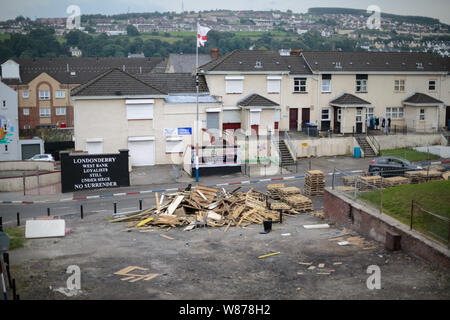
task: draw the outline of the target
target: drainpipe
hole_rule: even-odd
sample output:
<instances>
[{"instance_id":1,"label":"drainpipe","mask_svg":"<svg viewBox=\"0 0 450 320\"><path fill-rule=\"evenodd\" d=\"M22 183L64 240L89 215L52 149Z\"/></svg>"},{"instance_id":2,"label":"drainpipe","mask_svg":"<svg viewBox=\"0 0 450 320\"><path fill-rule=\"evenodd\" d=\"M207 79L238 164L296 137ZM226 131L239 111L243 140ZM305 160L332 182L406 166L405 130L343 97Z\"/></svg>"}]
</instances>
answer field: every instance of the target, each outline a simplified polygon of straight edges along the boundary
<instances>
[{"instance_id":1,"label":"drainpipe","mask_svg":"<svg viewBox=\"0 0 450 320\"><path fill-rule=\"evenodd\" d=\"M317 108L315 109L319 109L320 103L320 91L319 87L320 81L319 82L320 76L320 74L318 74L316 79L313 74L312 79L315 81L317 81ZM311 119L310 120L311 122Z\"/></svg>"}]
</instances>

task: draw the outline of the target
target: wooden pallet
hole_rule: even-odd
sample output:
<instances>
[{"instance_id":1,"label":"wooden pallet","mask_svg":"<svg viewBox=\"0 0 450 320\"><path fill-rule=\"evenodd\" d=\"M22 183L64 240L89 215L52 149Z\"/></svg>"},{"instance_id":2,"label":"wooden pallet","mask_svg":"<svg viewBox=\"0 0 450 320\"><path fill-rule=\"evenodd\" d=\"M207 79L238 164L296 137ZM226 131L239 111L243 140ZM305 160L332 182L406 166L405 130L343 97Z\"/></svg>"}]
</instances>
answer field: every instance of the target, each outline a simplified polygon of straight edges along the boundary
<instances>
[{"instance_id":1,"label":"wooden pallet","mask_svg":"<svg viewBox=\"0 0 450 320\"><path fill-rule=\"evenodd\" d=\"M392 177L388 178L384 178L382 181L383 187L385 188L389 188L401 185L405 185L410 184L410 179L409 179L405 177Z\"/></svg>"}]
</instances>

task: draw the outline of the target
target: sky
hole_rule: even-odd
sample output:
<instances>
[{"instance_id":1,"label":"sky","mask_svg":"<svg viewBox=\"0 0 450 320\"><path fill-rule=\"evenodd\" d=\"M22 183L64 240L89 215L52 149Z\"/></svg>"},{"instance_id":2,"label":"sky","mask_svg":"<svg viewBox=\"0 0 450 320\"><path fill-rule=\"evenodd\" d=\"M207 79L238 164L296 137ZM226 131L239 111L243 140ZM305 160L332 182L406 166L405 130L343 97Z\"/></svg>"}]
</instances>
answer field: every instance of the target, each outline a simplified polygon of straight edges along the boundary
<instances>
[{"instance_id":1,"label":"sky","mask_svg":"<svg viewBox=\"0 0 450 320\"><path fill-rule=\"evenodd\" d=\"M21 15L33 19L43 17L68 17L69 15L66 11L68 6L74 4L79 6L82 14L102 13L107 15L120 13L133 12L170 11L181 12L183 1L185 11L195 11L220 9L239 10L278 10L285 11L289 9L298 13L305 13L309 7L338 7L364 9L371 5L377 5L382 12L406 15L418 15L437 18L444 23L450 24L450 0L444 0L356 0L248 0L244 1L240 0L116 0L16 0L12 1L6 0L0 0L0 20L7 20Z\"/></svg>"}]
</instances>

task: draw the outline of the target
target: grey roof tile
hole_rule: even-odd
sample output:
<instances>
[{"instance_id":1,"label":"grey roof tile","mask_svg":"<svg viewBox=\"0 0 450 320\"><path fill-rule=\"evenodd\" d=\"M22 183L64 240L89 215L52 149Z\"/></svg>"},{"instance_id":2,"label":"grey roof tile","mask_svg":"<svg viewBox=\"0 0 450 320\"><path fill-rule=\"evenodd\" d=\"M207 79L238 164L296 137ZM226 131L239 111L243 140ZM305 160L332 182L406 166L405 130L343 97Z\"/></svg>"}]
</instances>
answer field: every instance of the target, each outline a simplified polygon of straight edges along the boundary
<instances>
[{"instance_id":1,"label":"grey roof tile","mask_svg":"<svg viewBox=\"0 0 450 320\"><path fill-rule=\"evenodd\" d=\"M443 102L428 95L421 93L417 93L417 92L403 101L404 103L417 104L442 104Z\"/></svg>"},{"instance_id":2,"label":"grey roof tile","mask_svg":"<svg viewBox=\"0 0 450 320\"><path fill-rule=\"evenodd\" d=\"M237 105L244 107L275 107L279 106L279 104L268 99L260 95L256 94L251 94L238 102Z\"/></svg>"},{"instance_id":3,"label":"grey roof tile","mask_svg":"<svg viewBox=\"0 0 450 320\"><path fill-rule=\"evenodd\" d=\"M335 105L370 105L371 103L352 94L346 93L344 93L330 102L330 104Z\"/></svg>"}]
</instances>

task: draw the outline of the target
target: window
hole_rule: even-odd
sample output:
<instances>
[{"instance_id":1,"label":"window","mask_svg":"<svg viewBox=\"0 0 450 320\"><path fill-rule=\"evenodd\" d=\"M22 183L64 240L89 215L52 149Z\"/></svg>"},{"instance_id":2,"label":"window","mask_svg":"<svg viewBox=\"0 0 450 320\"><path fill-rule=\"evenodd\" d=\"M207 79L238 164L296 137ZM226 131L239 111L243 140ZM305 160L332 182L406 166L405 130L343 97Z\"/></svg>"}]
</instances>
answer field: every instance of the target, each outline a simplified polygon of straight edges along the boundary
<instances>
[{"instance_id":1,"label":"window","mask_svg":"<svg viewBox=\"0 0 450 320\"><path fill-rule=\"evenodd\" d=\"M325 74L323 75L322 76L322 92L328 93L331 92L331 75L329 74Z\"/></svg>"},{"instance_id":2,"label":"window","mask_svg":"<svg viewBox=\"0 0 450 320\"><path fill-rule=\"evenodd\" d=\"M397 92L404 92L405 90L405 80L395 80L394 83L394 90Z\"/></svg>"},{"instance_id":3,"label":"window","mask_svg":"<svg viewBox=\"0 0 450 320\"><path fill-rule=\"evenodd\" d=\"M39 100L50 100L50 91L48 90L39 90Z\"/></svg>"},{"instance_id":4,"label":"window","mask_svg":"<svg viewBox=\"0 0 450 320\"><path fill-rule=\"evenodd\" d=\"M281 77L267 77L267 87L268 93L280 93L281 79Z\"/></svg>"},{"instance_id":5,"label":"window","mask_svg":"<svg viewBox=\"0 0 450 320\"><path fill-rule=\"evenodd\" d=\"M260 125L260 120L261 112L258 110L250 110L250 124L251 126L256 125Z\"/></svg>"},{"instance_id":6,"label":"window","mask_svg":"<svg viewBox=\"0 0 450 320\"><path fill-rule=\"evenodd\" d=\"M51 109L49 108L40 108L40 117L50 117L51 115Z\"/></svg>"},{"instance_id":7,"label":"window","mask_svg":"<svg viewBox=\"0 0 450 320\"><path fill-rule=\"evenodd\" d=\"M328 108L323 108L321 114L321 119L322 121L326 121L330 120L330 109Z\"/></svg>"},{"instance_id":8,"label":"window","mask_svg":"<svg viewBox=\"0 0 450 320\"><path fill-rule=\"evenodd\" d=\"M29 108L24 108L23 111L23 115L27 115L27 117L30 113L30 112Z\"/></svg>"},{"instance_id":9,"label":"window","mask_svg":"<svg viewBox=\"0 0 450 320\"><path fill-rule=\"evenodd\" d=\"M425 109L420 109L419 120L425 120Z\"/></svg>"},{"instance_id":10,"label":"window","mask_svg":"<svg viewBox=\"0 0 450 320\"><path fill-rule=\"evenodd\" d=\"M366 119L369 119L374 117L374 108L366 108Z\"/></svg>"},{"instance_id":11,"label":"window","mask_svg":"<svg viewBox=\"0 0 450 320\"><path fill-rule=\"evenodd\" d=\"M357 109L356 116L356 121L357 123L361 123L362 121L362 109Z\"/></svg>"},{"instance_id":12,"label":"window","mask_svg":"<svg viewBox=\"0 0 450 320\"><path fill-rule=\"evenodd\" d=\"M153 118L154 108L153 103L154 105L154 100L128 100L126 101L127 109L127 119L130 120L152 120Z\"/></svg>"},{"instance_id":13,"label":"window","mask_svg":"<svg viewBox=\"0 0 450 320\"><path fill-rule=\"evenodd\" d=\"M184 152L184 148L183 139L179 137L167 137L166 140L166 153L180 153Z\"/></svg>"},{"instance_id":14,"label":"window","mask_svg":"<svg viewBox=\"0 0 450 320\"><path fill-rule=\"evenodd\" d=\"M66 115L66 108L64 107L59 107L57 108L56 109L56 116L62 116Z\"/></svg>"},{"instance_id":15,"label":"window","mask_svg":"<svg viewBox=\"0 0 450 320\"><path fill-rule=\"evenodd\" d=\"M368 75L356 75L356 92L361 93L367 93L367 89Z\"/></svg>"},{"instance_id":16,"label":"window","mask_svg":"<svg viewBox=\"0 0 450 320\"><path fill-rule=\"evenodd\" d=\"M337 121L340 122L341 122L342 116L342 110L343 109L339 108L337 110Z\"/></svg>"},{"instance_id":17,"label":"window","mask_svg":"<svg viewBox=\"0 0 450 320\"><path fill-rule=\"evenodd\" d=\"M55 93L55 98L65 98L65 91L61 90L57 90Z\"/></svg>"},{"instance_id":18,"label":"window","mask_svg":"<svg viewBox=\"0 0 450 320\"><path fill-rule=\"evenodd\" d=\"M22 93L22 98L26 99L29 98L29 91L27 90L23 90Z\"/></svg>"},{"instance_id":19,"label":"window","mask_svg":"<svg viewBox=\"0 0 450 320\"><path fill-rule=\"evenodd\" d=\"M294 78L294 92L306 93L307 92L306 88L306 84L307 80L306 78Z\"/></svg>"},{"instance_id":20,"label":"window","mask_svg":"<svg viewBox=\"0 0 450 320\"><path fill-rule=\"evenodd\" d=\"M386 108L386 116L389 120L389 118L394 119L402 119L404 116L404 109L401 107L394 107L390 108Z\"/></svg>"},{"instance_id":21,"label":"window","mask_svg":"<svg viewBox=\"0 0 450 320\"><path fill-rule=\"evenodd\" d=\"M30 129L30 125L24 125L24 129Z\"/></svg>"},{"instance_id":22,"label":"window","mask_svg":"<svg viewBox=\"0 0 450 320\"><path fill-rule=\"evenodd\" d=\"M229 94L238 94L243 93L243 83L244 77L227 77L225 78L226 82L226 93Z\"/></svg>"},{"instance_id":23,"label":"window","mask_svg":"<svg viewBox=\"0 0 450 320\"><path fill-rule=\"evenodd\" d=\"M428 89L430 91L436 91L436 80L429 80Z\"/></svg>"}]
</instances>

